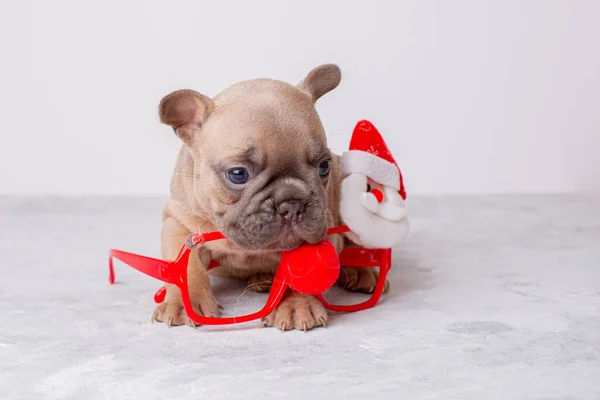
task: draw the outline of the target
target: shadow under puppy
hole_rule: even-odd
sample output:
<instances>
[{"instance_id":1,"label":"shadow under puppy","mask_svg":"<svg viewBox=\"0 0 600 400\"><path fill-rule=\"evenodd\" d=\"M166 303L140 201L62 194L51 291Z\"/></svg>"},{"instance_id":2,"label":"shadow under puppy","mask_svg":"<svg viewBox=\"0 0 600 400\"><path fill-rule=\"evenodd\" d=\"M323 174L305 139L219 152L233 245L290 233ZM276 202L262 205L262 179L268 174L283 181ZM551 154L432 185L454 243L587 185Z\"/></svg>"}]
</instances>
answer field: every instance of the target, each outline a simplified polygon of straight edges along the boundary
<instances>
[{"instance_id":1,"label":"shadow under puppy","mask_svg":"<svg viewBox=\"0 0 600 400\"><path fill-rule=\"evenodd\" d=\"M172 127L183 143L171 182L171 196L164 209L161 237L162 258L175 259L188 234L220 230L228 239L209 243L198 250L197 257L189 257L188 274L191 301L197 312L209 317L219 317L220 307L212 292L206 267L211 259L220 261L220 274L246 280L255 291L268 291L282 250L295 248L305 242L316 243L323 239L327 228L341 224L339 213L339 190L341 177L338 158L328 150L325 132L314 105L321 96L337 87L342 76L337 65L327 64L314 68L298 86L271 79L257 79L234 84L212 99L191 90L178 90L163 98L159 106L160 121ZM263 325L282 329L307 329L326 324L327 312L315 297L297 294L285 298L274 312L263 320ZM166 284L167 292L164 302L155 309L152 319L172 325L195 325L187 316L183 307L180 290L175 286ZM369 268L347 268L339 275L347 289L367 292L373 290L378 276ZM343 249L345 238L339 235L329 237L339 253Z\"/></svg>"}]
</instances>

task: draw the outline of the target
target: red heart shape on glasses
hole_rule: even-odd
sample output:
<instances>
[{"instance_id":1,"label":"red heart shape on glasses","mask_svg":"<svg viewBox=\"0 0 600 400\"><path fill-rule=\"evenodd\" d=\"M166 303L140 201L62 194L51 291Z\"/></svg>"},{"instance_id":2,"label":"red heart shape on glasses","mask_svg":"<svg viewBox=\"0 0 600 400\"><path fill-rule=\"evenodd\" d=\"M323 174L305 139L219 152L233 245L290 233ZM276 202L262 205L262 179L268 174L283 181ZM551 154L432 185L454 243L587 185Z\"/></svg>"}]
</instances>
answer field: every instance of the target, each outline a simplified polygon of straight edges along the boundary
<instances>
[{"instance_id":1,"label":"red heart shape on glasses","mask_svg":"<svg viewBox=\"0 0 600 400\"><path fill-rule=\"evenodd\" d=\"M336 281L340 272L340 262L339 257L335 248L329 241L324 240L315 245L306 244L292 250L281 252L281 262L279 268L287 268L288 270L286 274L289 286L295 291L304 294L321 294L331 287Z\"/></svg>"}]
</instances>

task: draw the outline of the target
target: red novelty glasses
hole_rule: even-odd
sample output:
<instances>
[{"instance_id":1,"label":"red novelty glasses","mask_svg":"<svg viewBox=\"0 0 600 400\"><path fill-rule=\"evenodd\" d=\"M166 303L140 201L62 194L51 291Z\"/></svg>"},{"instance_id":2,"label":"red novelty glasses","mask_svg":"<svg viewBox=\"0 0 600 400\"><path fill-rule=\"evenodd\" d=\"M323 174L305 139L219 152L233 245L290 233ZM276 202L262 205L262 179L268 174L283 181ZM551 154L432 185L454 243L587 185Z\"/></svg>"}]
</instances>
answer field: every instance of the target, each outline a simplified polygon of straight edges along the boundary
<instances>
[{"instance_id":1,"label":"red novelty glasses","mask_svg":"<svg viewBox=\"0 0 600 400\"><path fill-rule=\"evenodd\" d=\"M163 282L176 285L181 291L183 304L189 319L200 325L218 325L242 323L266 317L276 308L290 289L296 292L313 295L329 310L337 312L353 312L373 307L379 300L384 290L387 275L391 267L391 249L345 248L339 256L331 243L325 240L315 245L306 244L290 251L282 251L279 265L272 282L268 296L250 291L245 286L236 291L229 290L224 294L219 294L219 287L212 286L216 297L228 313L234 313L218 318L206 317L197 313L191 303L188 285L188 261L192 251L208 242L225 239L224 235L218 231L209 233L190 235L175 260L169 261L153 258L114 249L110 249L109 264L109 280L112 285L115 280L113 257L141 272ZM374 290L369 295L348 291L343 288L348 282L344 275L340 276L340 266L378 268L379 272ZM345 226L328 229L327 235L340 234L350 230ZM161 287L155 295L155 302L160 303L164 300L165 288ZM208 269L217 268L220 264L214 260L208 265ZM337 281L342 287L334 286Z\"/></svg>"}]
</instances>

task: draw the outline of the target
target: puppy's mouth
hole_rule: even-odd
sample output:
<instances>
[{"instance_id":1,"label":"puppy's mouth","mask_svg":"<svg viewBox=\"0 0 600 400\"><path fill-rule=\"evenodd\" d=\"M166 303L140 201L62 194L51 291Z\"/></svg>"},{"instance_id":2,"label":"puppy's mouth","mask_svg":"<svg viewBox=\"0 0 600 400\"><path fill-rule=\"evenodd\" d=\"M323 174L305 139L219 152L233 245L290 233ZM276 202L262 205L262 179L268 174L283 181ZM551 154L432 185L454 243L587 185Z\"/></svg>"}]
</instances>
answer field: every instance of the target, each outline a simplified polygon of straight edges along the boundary
<instances>
[{"instance_id":1,"label":"puppy's mouth","mask_svg":"<svg viewBox=\"0 0 600 400\"><path fill-rule=\"evenodd\" d=\"M325 213L318 212L310 218L305 218L304 221L296 223L287 222L272 215L265 215L261 213L246 216L245 218L237 219L228 224L224 224L220 227L222 231L234 245L247 250L270 250L277 251L294 249L305 243L315 244L321 241L325 237L327 227L326 222Z\"/></svg>"},{"instance_id":2,"label":"puppy's mouth","mask_svg":"<svg viewBox=\"0 0 600 400\"><path fill-rule=\"evenodd\" d=\"M239 231L233 232L229 235L224 231L225 234L233 244L241 248L249 250L270 250L277 251L290 250L298 247L306 243L314 244L319 242L325 237L326 229L325 227L317 232L308 232L300 226L287 226L282 228L279 232L273 235L262 235L251 237Z\"/></svg>"},{"instance_id":3,"label":"puppy's mouth","mask_svg":"<svg viewBox=\"0 0 600 400\"><path fill-rule=\"evenodd\" d=\"M324 228L322 234L317 233L317 234L308 235L304 230L296 226L292 226L284 228L273 243L269 244L266 248L272 250L290 250L298 247L303 244L308 243L313 244L317 243L323 239L325 235L325 230Z\"/></svg>"}]
</instances>

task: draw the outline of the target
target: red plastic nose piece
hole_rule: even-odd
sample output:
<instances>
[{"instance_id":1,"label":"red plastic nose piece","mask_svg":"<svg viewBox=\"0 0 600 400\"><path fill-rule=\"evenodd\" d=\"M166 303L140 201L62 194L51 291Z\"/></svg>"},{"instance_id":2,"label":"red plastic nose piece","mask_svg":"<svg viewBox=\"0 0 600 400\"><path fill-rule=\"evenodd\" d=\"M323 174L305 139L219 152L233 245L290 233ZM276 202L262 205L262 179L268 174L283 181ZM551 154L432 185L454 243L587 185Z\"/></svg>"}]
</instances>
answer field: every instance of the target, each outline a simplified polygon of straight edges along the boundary
<instances>
[{"instance_id":1,"label":"red plastic nose piece","mask_svg":"<svg viewBox=\"0 0 600 400\"><path fill-rule=\"evenodd\" d=\"M370 192L376 197L378 203L381 203L383 200L383 194L380 190L376 189L374 189Z\"/></svg>"},{"instance_id":2,"label":"red plastic nose piece","mask_svg":"<svg viewBox=\"0 0 600 400\"><path fill-rule=\"evenodd\" d=\"M163 286L155 293L154 298L155 302L159 304L163 302L166 295L166 288Z\"/></svg>"},{"instance_id":3,"label":"red plastic nose piece","mask_svg":"<svg viewBox=\"0 0 600 400\"><path fill-rule=\"evenodd\" d=\"M340 260L334 246L328 241L324 240L315 245L305 244L293 250L282 252L280 268L287 268L287 277L290 287L295 291L304 294L321 294L331 287L336 281L340 272Z\"/></svg>"}]
</instances>

